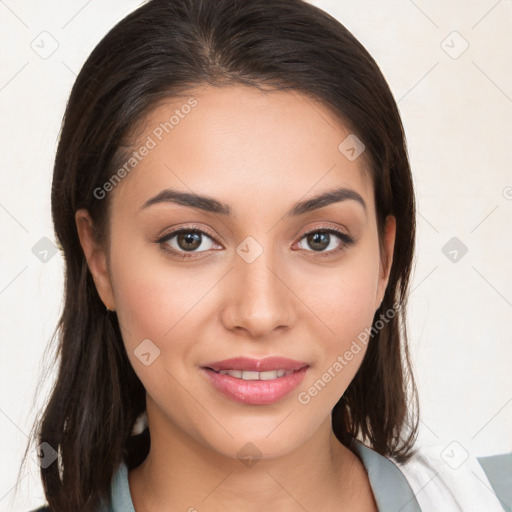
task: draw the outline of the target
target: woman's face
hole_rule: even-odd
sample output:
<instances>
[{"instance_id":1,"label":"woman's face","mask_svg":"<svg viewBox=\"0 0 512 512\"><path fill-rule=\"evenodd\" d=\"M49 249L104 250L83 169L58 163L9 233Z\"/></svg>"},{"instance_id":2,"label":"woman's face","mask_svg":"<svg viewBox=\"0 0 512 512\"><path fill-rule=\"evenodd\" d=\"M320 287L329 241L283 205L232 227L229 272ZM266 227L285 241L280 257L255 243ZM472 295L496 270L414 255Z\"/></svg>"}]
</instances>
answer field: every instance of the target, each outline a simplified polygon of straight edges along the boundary
<instances>
[{"instance_id":1,"label":"woman's face","mask_svg":"<svg viewBox=\"0 0 512 512\"><path fill-rule=\"evenodd\" d=\"M245 86L207 87L180 99L170 100L149 115L134 147L134 161L97 195L111 194L110 240L105 252L88 250L86 223L77 215L81 239L102 300L117 313L129 359L147 392L150 428L161 433L181 433L222 454L234 457L249 446L267 458L282 455L305 443L330 417L330 412L356 374L366 350L364 337L383 298L389 269L380 258L372 183L357 154L363 147L351 144L350 134L324 106L296 92L263 92ZM390 258L394 241L394 219L389 216L385 241ZM343 189L337 199L308 204L312 198ZM251 361L223 361L248 357Z\"/></svg>"}]
</instances>

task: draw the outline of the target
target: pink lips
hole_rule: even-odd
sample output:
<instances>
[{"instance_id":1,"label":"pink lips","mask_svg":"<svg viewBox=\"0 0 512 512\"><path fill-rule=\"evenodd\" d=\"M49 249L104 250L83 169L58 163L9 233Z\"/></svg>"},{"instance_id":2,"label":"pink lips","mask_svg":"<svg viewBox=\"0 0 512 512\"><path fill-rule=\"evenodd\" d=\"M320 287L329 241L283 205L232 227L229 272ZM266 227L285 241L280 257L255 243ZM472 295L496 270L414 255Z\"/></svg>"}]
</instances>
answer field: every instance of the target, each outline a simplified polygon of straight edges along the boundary
<instances>
[{"instance_id":1,"label":"pink lips","mask_svg":"<svg viewBox=\"0 0 512 512\"><path fill-rule=\"evenodd\" d=\"M309 367L307 363L280 357L270 357L262 359L254 359L243 357L239 357L211 363L203 365L202 369L212 385L225 396L235 401L253 405L262 405L274 403L283 398L297 387L303 379ZM240 372L273 372L284 369L285 375L269 379L269 374L263 375L267 380L247 380L241 377ZM237 376L219 373L219 371L234 370ZM255 373L244 375L255 379Z\"/></svg>"}]
</instances>

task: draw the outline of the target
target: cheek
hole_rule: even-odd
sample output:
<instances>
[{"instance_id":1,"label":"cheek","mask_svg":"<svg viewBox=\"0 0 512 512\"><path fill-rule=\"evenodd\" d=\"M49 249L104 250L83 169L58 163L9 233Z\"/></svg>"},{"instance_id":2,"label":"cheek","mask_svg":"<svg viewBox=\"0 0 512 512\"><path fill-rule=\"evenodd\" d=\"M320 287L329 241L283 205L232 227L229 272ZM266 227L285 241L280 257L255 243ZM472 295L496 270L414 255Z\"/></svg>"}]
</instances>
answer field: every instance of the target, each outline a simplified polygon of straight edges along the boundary
<instances>
[{"instance_id":1,"label":"cheek","mask_svg":"<svg viewBox=\"0 0 512 512\"><path fill-rule=\"evenodd\" d=\"M332 330L336 333L335 336L342 341L342 345L346 345L348 341L357 337L360 332L371 325L374 316L375 298L377 290L377 277L363 268L359 272L355 268L343 281L342 285L334 291L330 291L331 296L328 301L331 305L329 313L332 320Z\"/></svg>"},{"instance_id":2,"label":"cheek","mask_svg":"<svg viewBox=\"0 0 512 512\"><path fill-rule=\"evenodd\" d=\"M307 296L307 304L321 321L318 325L322 326L316 338L318 349L318 363L302 388L304 394L298 397L300 402L305 404L314 401L316 407L322 402L332 408L342 395L358 371L366 352L375 311L375 299L378 288L379 261L377 252L369 249L355 251L335 269L316 276L314 291Z\"/></svg>"},{"instance_id":3,"label":"cheek","mask_svg":"<svg viewBox=\"0 0 512 512\"><path fill-rule=\"evenodd\" d=\"M162 339L188 314L206 291L210 281L194 278L194 271L181 269L178 262L171 263L157 247L143 240L134 239L128 243L123 243L123 237L119 236L112 242L110 263L112 281L119 321L132 344L140 338L151 338Z\"/></svg>"},{"instance_id":4,"label":"cheek","mask_svg":"<svg viewBox=\"0 0 512 512\"><path fill-rule=\"evenodd\" d=\"M117 315L128 357L134 370L150 396L157 397L164 401L170 400L178 410L184 411L193 406L187 400L187 395L180 392L180 387L176 382L184 382L192 376L186 374L187 363L193 360L194 348L193 338L186 332L198 332L199 316L204 314L204 305L200 300L211 285L208 281L198 286L191 286L191 274L174 268L156 251L125 249L119 247L118 254L123 256L118 258L119 264L113 267L112 278L117 310Z\"/></svg>"},{"instance_id":5,"label":"cheek","mask_svg":"<svg viewBox=\"0 0 512 512\"><path fill-rule=\"evenodd\" d=\"M165 376L165 369L174 373L181 373L186 365L195 365L200 357L197 347L198 333L204 332L205 322L216 315L215 306L210 299L215 293L213 289L219 281L219 275L207 263L204 267L180 266L179 262L170 262L165 255L152 246L120 245L111 254L112 279L118 319L127 353L135 370L148 390L154 382ZM145 367L137 357L143 342L158 354L157 364Z\"/></svg>"},{"instance_id":6,"label":"cheek","mask_svg":"<svg viewBox=\"0 0 512 512\"><path fill-rule=\"evenodd\" d=\"M362 247L352 252L336 266L317 272L314 277L307 280L302 279L303 295L306 299L307 306L316 313L326 328L323 332L330 335L325 338L338 345L342 345L372 323L376 307L375 302L378 290L379 260L377 250L372 247Z\"/></svg>"},{"instance_id":7,"label":"cheek","mask_svg":"<svg viewBox=\"0 0 512 512\"><path fill-rule=\"evenodd\" d=\"M157 277L138 270L131 273L129 277L119 286L116 293L121 297L119 301L118 316L125 346L136 372L140 364L134 357L139 352L144 340L151 340L148 346L158 353L158 366L165 368L170 368L175 365L177 360L186 360L193 348L190 337L186 336L184 329L195 331L198 327L198 322L195 318L201 311L202 304L197 304L201 296L200 289L195 292L179 293L175 290L186 289L186 283L180 283L180 279L172 279L168 281L161 276Z\"/></svg>"}]
</instances>

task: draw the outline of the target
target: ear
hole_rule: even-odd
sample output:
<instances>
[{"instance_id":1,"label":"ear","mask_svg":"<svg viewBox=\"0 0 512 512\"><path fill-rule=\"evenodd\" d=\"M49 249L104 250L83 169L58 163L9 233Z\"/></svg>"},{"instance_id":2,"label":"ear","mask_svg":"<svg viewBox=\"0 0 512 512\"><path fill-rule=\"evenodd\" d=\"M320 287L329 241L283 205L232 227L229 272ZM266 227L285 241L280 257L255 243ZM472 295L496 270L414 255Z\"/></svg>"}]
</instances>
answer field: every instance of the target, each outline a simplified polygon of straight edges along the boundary
<instances>
[{"instance_id":1,"label":"ear","mask_svg":"<svg viewBox=\"0 0 512 512\"><path fill-rule=\"evenodd\" d=\"M98 242L94 234L93 223L89 213L86 209L80 209L75 213L75 218L79 239L90 271L94 280L99 295L102 301L109 310L115 310L115 302L107 262L107 254L104 248Z\"/></svg>"},{"instance_id":2,"label":"ear","mask_svg":"<svg viewBox=\"0 0 512 512\"><path fill-rule=\"evenodd\" d=\"M393 260L395 236L396 236L396 218L392 215L388 215L386 219L384 231L384 255L381 255L379 269L379 277L378 290L376 299L375 310L379 308L385 294L385 292L389 279L390 272Z\"/></svg>"}]
</instances>

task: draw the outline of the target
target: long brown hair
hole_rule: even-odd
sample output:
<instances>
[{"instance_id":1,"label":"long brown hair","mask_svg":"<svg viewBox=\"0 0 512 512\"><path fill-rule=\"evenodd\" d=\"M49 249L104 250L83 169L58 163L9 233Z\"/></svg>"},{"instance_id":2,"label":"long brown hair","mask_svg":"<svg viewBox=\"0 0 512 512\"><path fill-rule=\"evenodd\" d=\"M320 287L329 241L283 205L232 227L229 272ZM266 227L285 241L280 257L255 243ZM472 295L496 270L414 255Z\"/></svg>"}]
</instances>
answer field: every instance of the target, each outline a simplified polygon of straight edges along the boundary
<instances>
[{"instance_id":1,"label":"long brown hair","mask_svg":"<svg viewBox=\"0 0 512 512\"><path fill-rule=\"evenodd\" d=\"M394 257L383 303L375 315L374 324L390 309L396 313L373 333L363 363L349 387L333 409L332 424L335 435L346 445L356 436L378 452L402 462L411 457L418 426L418 401L408 353L405 310L415 242L415 199L403 128L393 95L373 58L342 24L318 8L299 0L151 0L118 23L95 48L77 77L66 108L55 161L51 201L56 237L61 246L65 262L65 302L57 333L58 376L47 405L33 428L36 444L47 443L58 452L57 462L40 469L44 488L51 511L95 510L101 499L107 499L112 477L123 458L130 469L140 463L149 451L149 430L138 436L130 436L135 418L145 410L145 392L128 359L115 313L107 313L99 297L79 242L75 221L75 211L86 207L95 223L97 240L104 240L108 221L109 198L99 199L94 191L106 183L126 157L133 128L163 99L185 93L189 88L203 84L223 85L236 84L296 91L324 103L365 145L364 158L373 180L379 238L382 251L386 215L393 214L397 221Z\"/></svg>"}]
</instances>

